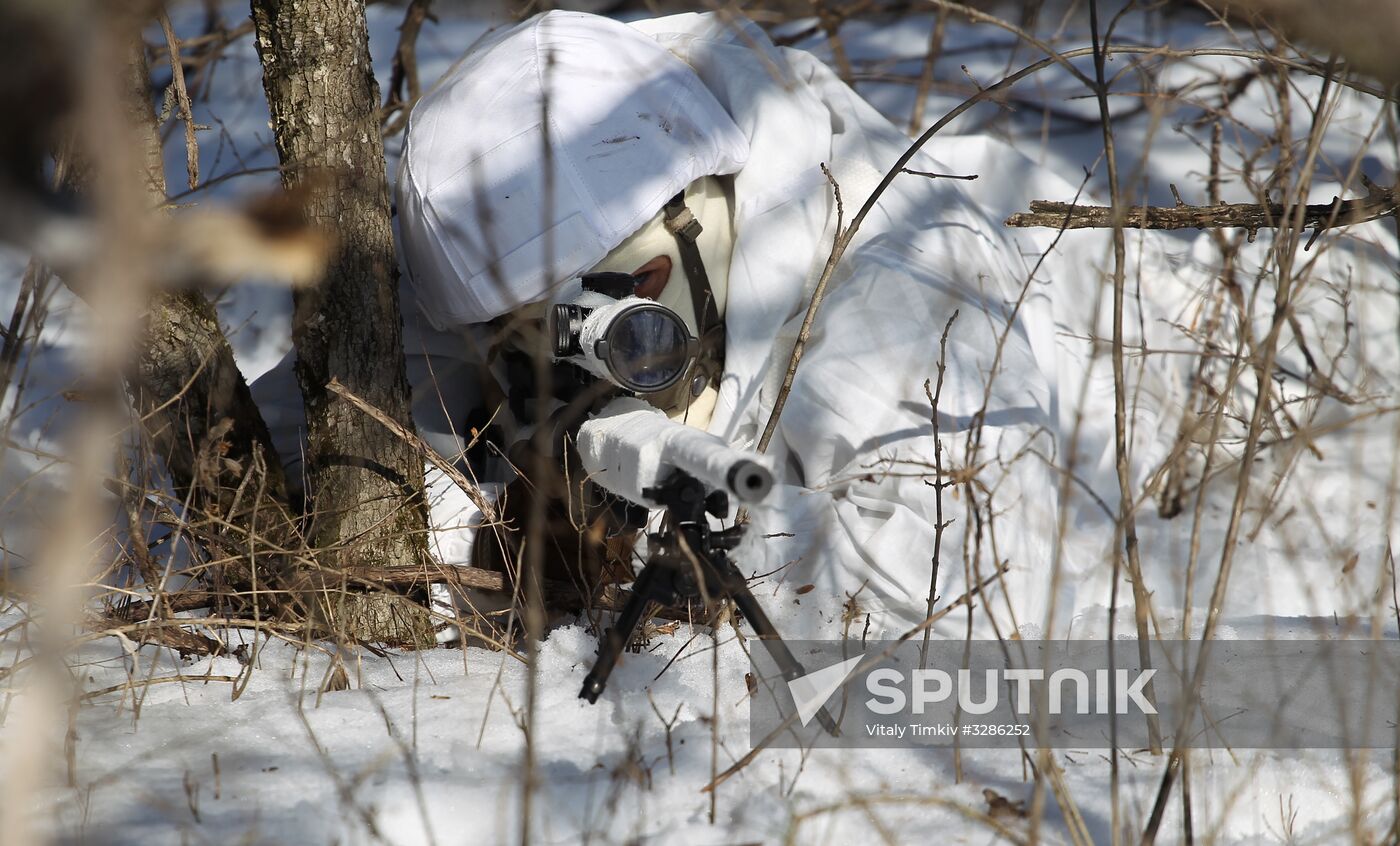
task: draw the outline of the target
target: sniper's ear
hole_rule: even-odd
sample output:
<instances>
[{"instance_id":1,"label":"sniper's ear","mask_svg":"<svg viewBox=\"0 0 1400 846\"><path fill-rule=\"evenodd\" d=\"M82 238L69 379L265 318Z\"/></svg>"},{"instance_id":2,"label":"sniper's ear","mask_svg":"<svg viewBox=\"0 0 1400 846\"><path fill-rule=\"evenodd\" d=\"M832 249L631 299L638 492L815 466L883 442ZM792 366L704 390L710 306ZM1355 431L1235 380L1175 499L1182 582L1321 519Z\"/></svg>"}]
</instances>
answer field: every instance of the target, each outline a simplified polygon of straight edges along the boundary
<instances>
[{"instance_id":1,"label":"sniper's ear","mask_svg":"<svg viewBox=\"0 0 1400 846\"><path fill-rule=\"evenodd\" d=\"M672 259L666 255L657 255L632 272L634 276L643 277L643 281L638 286L635 291L636 296L647 299L656 300L665 288L670 278L672 269Z\"/></svg>"}]
</instances>

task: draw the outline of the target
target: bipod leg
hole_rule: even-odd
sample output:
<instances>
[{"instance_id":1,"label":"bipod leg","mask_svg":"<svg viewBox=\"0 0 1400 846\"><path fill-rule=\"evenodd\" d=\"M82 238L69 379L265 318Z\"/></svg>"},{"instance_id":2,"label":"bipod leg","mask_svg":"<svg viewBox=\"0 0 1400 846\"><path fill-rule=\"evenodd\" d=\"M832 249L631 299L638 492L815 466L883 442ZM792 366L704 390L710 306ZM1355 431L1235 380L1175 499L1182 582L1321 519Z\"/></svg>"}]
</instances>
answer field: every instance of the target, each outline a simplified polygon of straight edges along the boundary
<instances>
[{"instance_id":1,"label":"bipod leg","mask_svg":"<svg viewBox=\"0 0 1400 846\"><path fill-rule=\"evenodd\" d=\"M655 601L665 604L673 592L658 579L659 565L648 563L641 571L633 584L631 595L614 624L609 628L600 642L598 656L585 680L579 696L593 704L604 690L606 683L618 660L631 641L649 603Z\"/></svg>"},{"instance_id":2,"label":"bipod leg","mask_svg":"<svg viewBox=\"0 0 1400 846\"><path fill-rule=\"evenodd\" d=\"M725 577L724 592L734 601L743 617L747 620L782 673L784 679L790 682L806 674L806 670L793 654L750 590L745 579L734 564L726 559L723 571ZM824 729L833 737L839 736L839 728L824 706L817 712L818 720Z\"/></svg>"}]
</instances>

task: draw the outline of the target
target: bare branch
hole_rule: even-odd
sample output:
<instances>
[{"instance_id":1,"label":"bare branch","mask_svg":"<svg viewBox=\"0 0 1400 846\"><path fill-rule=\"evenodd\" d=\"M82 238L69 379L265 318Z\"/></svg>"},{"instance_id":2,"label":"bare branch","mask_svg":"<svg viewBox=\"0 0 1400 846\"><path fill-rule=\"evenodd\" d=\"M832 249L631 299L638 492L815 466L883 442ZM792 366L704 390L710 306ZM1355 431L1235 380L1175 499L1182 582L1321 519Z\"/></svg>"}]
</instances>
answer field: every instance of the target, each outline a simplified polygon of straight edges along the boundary
<instances>
[{"instance_id":1,"label":"bare branch","mask_svg":"<svg viewBox=\"0 0 1400 846\"><path fill-rule=\"evenodd\" d=\"M941 178L968 181L972 181L978 178L978 174L961 175L940 173L916 170L902 167L901 172L912 175L920 176L928 178Z\"/></svg>"},{"instance_id":2,"label":"bare branch","mask_svg":"<svg viewBox=\"0 0 1400 846\"><path fill-rule=\"evenodd\" d=\"M184 124L188 178L189 189L195 189L199 182L199 153L190 96L186 84L178 40L166 10L159 13L159 21L163 30L167 45L172 75L171 85L174 91L179 110L179 118Z\"/></svg>"},{"instance_id":3,"label":"bare branch","mask_svg":"<svg viewBox=\"0 0 1400 846\"><path fill-rule=\"evenodd\" d=\"M1251 231L1292 225L1289 207L1276 203L1222 203L1202 206L1180 205L1169 207L1143 206L1127 210L1120 225L1126 228L1167 230L1239 228ZM1367 197L1348 200L1335 199L1330 203L1306 205L1304 209L1303 226L1318 231L1370 221L1396 215L1398 200L1396 187L1382 189L1372 183ZM1061 229L1113 228L1113 208L1102 206L1081 206L1061 202L1033 200L1028 211L1009 216L1003 224L1013 227L1043 227Z\"/></svg>"},{"instance_id":4,"label":"bare branch","mask_svg":"<svg viewBox=\"0 0 1400 846\"><path fill-rule=\"evenodd\" d=\"M400 34L392 63L391 76L380 118L384 135L393 135L404 128L409 113L421 95L416 50L417 37L425 20L437 21L430 8L434 0L411 0L399 29Z\"/></svg>"}]
</instances>

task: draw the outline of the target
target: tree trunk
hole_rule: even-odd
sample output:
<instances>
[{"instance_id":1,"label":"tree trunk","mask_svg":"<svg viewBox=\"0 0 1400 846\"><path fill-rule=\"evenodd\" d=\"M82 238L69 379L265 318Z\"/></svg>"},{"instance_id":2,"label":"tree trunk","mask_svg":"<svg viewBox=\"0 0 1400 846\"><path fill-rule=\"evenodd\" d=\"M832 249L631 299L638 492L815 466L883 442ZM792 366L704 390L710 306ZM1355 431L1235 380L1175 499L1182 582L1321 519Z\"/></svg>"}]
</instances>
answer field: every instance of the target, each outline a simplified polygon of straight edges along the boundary
<instances>
[{"instance_id":1,"label":"tree trunk","mask_svg":"<svg viewBox=\"0 0 1400 846\"><path fill-rule=\"evenodd\" d=\"M320 285L294 293L293 339L298 353L297 371L307 409L310 534L323 565L335 567L417 564L427 559L427 525L421 460L411 446L325 388L332 377L406 427L411 427L385 162L378 120L379 93L370 62L363 0L251 0L257 43L285 186L303 196L309 219L337 236L339 244ZM350 636L366 640L432 643L432 628L425 609L392 594L341 593L326 611Z\"/></svg>"},{"instance_id":2,"label":"tree trunk","mask_svg":"<svg viewBox=\"0 0 1400 846\"><path fill-rule=\"evenodd\" d=\"M186 515L193 525L212 518L221 530L200 537L207 544L218 544L216 557L226 562L212 578L244 588L261 582L264 587L284 581L290 568L285 556L259 551L297 549L300 545L295 519L289 509L285 476L268 431L219 324L216 309L201 293L190 291L156 293L147 308L133 371L129 375L137 408L182 500L191 503ZM143 176L153 204L164 203L166 194L161 141L148 94L149 77L142 43L133 31L133 48L125 68L124 106L141 148Z\"/></svg>"}]
</instances>

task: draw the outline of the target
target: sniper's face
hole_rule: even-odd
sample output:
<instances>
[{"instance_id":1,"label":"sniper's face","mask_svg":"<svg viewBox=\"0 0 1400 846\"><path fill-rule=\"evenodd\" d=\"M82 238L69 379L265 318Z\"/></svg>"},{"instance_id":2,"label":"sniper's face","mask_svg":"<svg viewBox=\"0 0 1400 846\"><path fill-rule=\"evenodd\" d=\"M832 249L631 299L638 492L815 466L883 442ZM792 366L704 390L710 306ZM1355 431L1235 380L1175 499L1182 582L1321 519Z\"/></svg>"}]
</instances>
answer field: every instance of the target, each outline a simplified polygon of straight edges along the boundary
<instances>
[{"instance_id":1,"label":"sniper's face","mask_svg":"<svg viewBox=\"0 0 1400 846\"><path fill-rule=\"evenodd\" d=\"M617 246L587 272L628 274L639 279L634 295L663 305L681 319L691 337L698 337L698 314L705 304L694 303L675 237L666 227L663 213L659 213ZM686 191L686 202L704 227L697 242L718 312L722 318L726 310L728 269L733 247L732 196L730 180L707 177L694 182ZM561 280L554 296L515 310L507 319L506 343L524 353L550 349L553 342L549 329L549 316L556 303L567 301L580 294L579 282L575 280ZM677 390L638 395L667 413L675 420L706 429L718 394L713 385L706 384L693 391L681 384Z\"/></svg>"},{"instance_id":2,"label":"sniper's face","mask_svg":"<svg viewBox=\"0 0 1400 846\"><path fill-rule=\"evenodd\" d=\"M692 323L695 310L683 273L670 255L656 254L637 265L634 257L615 252L586 273L583 281L595 274L614 274L624 281L625 294L620 291L611 293L635 303L639 299L655 302L663 309L648 311L619 300L616 309L597 306L599 294L583 295L579 282L559 287L562 293L555 298L517 309L510 317L502 340L510 349L531 354L547 350L557 358L565 356L604 381L629 389L628 376L642 378L633 392L677 420L703 427L708 422L713 397L704 395L709 382L695 363L698 344ZM631 316L619 319L600 334L597 326L574 325L573 334L587 351L611 346L607 362L582 360L587 356L569 357L557 350L557 332L570 324L553 313L556 308L566 308L581 295L588 304L589 321L608 323L607 313L621 311ZM648 380L662 390L651 390L639 386ZM703 396L706 403L702 409L696 405ZM664 387L655 381L658 377L667 380Z\"/></svg>"}]
</instances>

